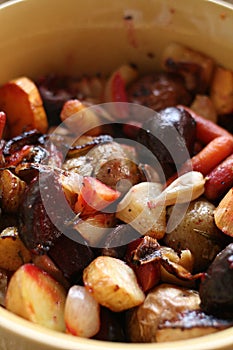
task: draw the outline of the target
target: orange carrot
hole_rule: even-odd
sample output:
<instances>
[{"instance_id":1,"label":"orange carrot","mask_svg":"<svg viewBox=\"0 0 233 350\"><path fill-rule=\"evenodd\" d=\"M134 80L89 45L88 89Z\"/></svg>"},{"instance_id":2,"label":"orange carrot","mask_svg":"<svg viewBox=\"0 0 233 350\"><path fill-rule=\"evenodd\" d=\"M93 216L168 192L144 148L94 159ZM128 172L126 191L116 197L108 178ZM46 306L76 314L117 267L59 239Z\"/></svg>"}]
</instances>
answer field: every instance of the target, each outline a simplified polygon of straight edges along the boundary
<instances>
[{"instance_id":1,"label":"orange carrot","mask_svg":"<svg viewBox=\"0 0 233 350\"><path fill-rule=\"evenodd\" d=\"M206 177L205 189L205 193L204 193L207 199L211 200L215 200L219 198L227 192L233 185L233 154L232 154L228 157L220 164L209 173Z\"/></svg>"},{"instance_id":2,"label":"orange carrot","mask_svg":"<svg viewBox=\"0 0 233 350\"><path fill-rule=\"evenodd\" d=\"M189 112L196 122L196 138L204 144L207 144L211 141L217 137L222 136L226 136L233 139L233 135L223 128L211 121L206 119L203 117L197 114L191 109L187 107L182 105L178 105L177 108L185 109L188 113Z\"/></svg>"},{"instance_id":3,"label":"orange carrot","mask_svg":"<svg viewBox=\"0 0 233 350\"><path fill-rule=\"evenodd\" d=\"M225 136L219 136L214 139L205 146L200 152L185 163L180 172L186 172L192 168L192 170L201 172L205 176L223 161L227 157L233 153L233 139Z\"/></svg>"}]
</instances>

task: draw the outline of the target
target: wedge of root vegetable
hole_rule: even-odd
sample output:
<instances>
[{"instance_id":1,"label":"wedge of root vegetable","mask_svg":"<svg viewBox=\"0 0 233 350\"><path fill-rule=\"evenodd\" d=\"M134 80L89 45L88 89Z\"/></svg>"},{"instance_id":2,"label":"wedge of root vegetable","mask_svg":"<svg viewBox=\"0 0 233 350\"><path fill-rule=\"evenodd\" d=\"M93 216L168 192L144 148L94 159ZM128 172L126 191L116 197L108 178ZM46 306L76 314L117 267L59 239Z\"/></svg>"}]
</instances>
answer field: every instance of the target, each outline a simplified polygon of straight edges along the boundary
<instances>
[{"instance_id":1,"label":"wedge of root vegetable","mask_svg":"<svg viewBox=\"0 0 233 350\"><path fill-rule=\"evenodd\" d=\"M6 309L28 320L54 330L61 331L65 331L64 311L66 292L60 284L49 275L49 274L32 264L24 264L14 274L11 279L7 290L5 302Z\"/></svg>"},{"instance_id":2,"label":"wedge of root vegetable","mask_svg":"<svg viewBox=\"0 0 233 350\"><path fill-rule=\"evenodd\" d=\"M205 92L210 83L212 77L214 66L214 62L212 58L208 57L201 53L177 43L170 43L165 49L163 55L162 65L165 70L175 72L180 74L184 77L186 86L189 90L201 93Z\"/></svg>"},{"instance_id":3,"label":"wedge of root vegetable","mask_svg":"<svg viewBox=\"0 0 233 350\"><path fill-rule=\"evenodd\" d=\"M231 71L221 67L217 67L215 70L210 88L210 96L211 100L212 100L217 112L219 115L228 114L232 112L233 110L233 71Z\"/></svg>"},{"instance_id":4,"label":"wedge of root vegetable","mask_svg":"<svg viewBox=\"0 0 233 350\"><path fill-rule=\"evenodd\" d=\"M68 100L63 106L60 116L66 127L73 132L77 132L78 137L84 134L89 134L87 135L95 136L100 135L102 131L101 122L101 118L92 110L83 104L83 103L76 99Z\"/></svg>"},{"instance_id":5,"label":"wedge of root vegetable","mask_svg":"<svg viewBox=\"0 0 233 350\"><path fill-rule=\"evenodd\" d=\"M160 195L151 202L151 206L157 206L160 202L167 206L172 205L176 203L183 203L191 201L197 198L204 193L204 188L205 180L203 176L200 172L196 171L191 171L182 175L175 180L167 187L164 190Z\"/></svg>"},{"instance_id":6,"label":"wedge of root vegetable","mask_svg":"<svg viewBox=\"0 0 233 350\"><path fill-rule=\"evenodd\" d=\"M150 202L155 199L160 194L162 190L162 186L158 183L146 182L142 182L138 184L133 186L128 192L118 205L117 210L116 216L121 220L126 223L130 224L132 227L143 235L146 234L157 239L161 239L165 235L166 221L166 211L163 205L153 206L155 207L150 206Z\"/></svg>"},{"instance_id":7,"label":"wedge of root vegetable","mask_svg":"<svg viewBox=\"0 0 233 350\"><path fill-rule=\"evenodd\" d=\"M89 176L83 178L82 185L80 192L78 196L78 199L75 205L75 212L84 215L90 215L95 213L105 208L119 198L120 192L112 189L104 184L100 181L93 177L87 177Z\"/></svg>"},{"instance_id":8,"label":"wedge of root vegetable","mask_svg":"<svg viewBox=\"0 0 233 350\"><path fill-rule=\"evenodd\" d=\"M218 228L224 233L229 236L233 237L233 188L231 188L224 197L219 204L214 213L214 216L215 222Z\"/></svg>"},{"instance_id":9,"label":"wedge of root vegetable","mask_svg":"<svg viewBox=\"0 0 233 350\"><path fill-rule=\"evenodd\" d=\"M121 260L106 256L99 256L94 260L84 269L83 278L84 284L88 291L91 293L98 303L116 312L119 312L139 305L143 302L145 297L137 282L136 276L132 269Z\"/></svg>"},{"instance_id":10,"label":"wedge of root vegetable","mask_svg":"<svg viewBox=\"0 0 233 350\"><path fill-rule=\"evenodd\" d=\"M45 112L40 94L36 86L33 81L26 77L20 77L10 81L3 85L0 89L0 109L6 113L8 130L9 130L9 137L14 137L27 130L36 129L44 134L48 128L48 124L47 117Z\"/></svg>"},{"instance_id":11,"label":"wedge of root vegetable","mask_svg":"<svg viewBox=\"0 0 233 350\"><path fill-rule=\"evenodd\" d=\"M74 335L82 337L89 338L95 335L99 331L100 327L100 306L90 293L88 292L86 288L82 286L74 285L69 289L65 305L65 310L64 314L66 327L66 332Z\"/></svg>"}]
</instances>

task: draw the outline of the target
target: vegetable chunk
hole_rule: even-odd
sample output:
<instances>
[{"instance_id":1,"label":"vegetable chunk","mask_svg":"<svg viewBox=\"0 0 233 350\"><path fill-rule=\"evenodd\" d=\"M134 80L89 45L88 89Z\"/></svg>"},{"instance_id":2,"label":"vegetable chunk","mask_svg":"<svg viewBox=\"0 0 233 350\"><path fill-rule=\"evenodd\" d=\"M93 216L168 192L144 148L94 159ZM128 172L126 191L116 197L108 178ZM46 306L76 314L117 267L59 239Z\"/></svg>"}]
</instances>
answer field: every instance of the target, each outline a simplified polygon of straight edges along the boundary
<instances>
[{"instance_id":1,"label":"vegetable chunk","mask_svg":"<svg viewBox=\"0 0 233 350\"><path fill-rule=\"evenodd\" d=\"M26 77L20 77L10 81L3 85L0 89L0 109L6 113L7 119L7 123L10 136L11 137L17 136L24 131L35 129L43 133L47 132L48 126L47 117L45 112L40 94L36 86L33 81Z\"/></svg>"},{"instance_id":2,"label":"vegetable chunk","mask_svg":"<svg viewBox=\"0 0 233 350\"><path fill-rule=\"evenodd\" d=\"M145 297L137 282L136 276L131 268L122 261L118 259L106 256L99 256L94 260L84 269L83 279L85 287L92 293L94 298L102 305L116 312L119 312L139 305L143 302Z\"/></svg>"}]
</instances>

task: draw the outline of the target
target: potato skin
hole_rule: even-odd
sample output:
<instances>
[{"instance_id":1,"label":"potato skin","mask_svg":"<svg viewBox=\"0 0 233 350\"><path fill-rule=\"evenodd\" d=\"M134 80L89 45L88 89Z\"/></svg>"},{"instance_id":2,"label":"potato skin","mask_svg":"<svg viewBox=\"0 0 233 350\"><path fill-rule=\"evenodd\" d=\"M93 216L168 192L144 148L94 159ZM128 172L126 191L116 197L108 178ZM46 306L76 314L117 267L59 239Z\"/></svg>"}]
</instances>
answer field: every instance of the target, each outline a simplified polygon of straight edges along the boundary
<instances>
[{"instance_id":1,"label":"potato skin","mask_svg":"<svg viewBox=\"0 0 233 350\"><path fill-rule=\"evenodd\" d=\"M224 236L218 229L214 221L214 214L215 206L204 198L199 198L199 199L192 201L189 206L184 217L175 229L171 232L166 234L164 238L164 244L178 251L185 249L189 249L193 255L194 259L194 272L200 272L206 270L206 269L223 247ZM170 216L173 206L168 209L168 216ZM182 203L179 208L182 210Z\"/></svg>"},{"instance_id":2,"label":"potato skin","mask_svg":"<svg viewBox=\"0 0 233 350\"><path fill-rule=\"evenodd\" d=\"M161 284L153 289L147 296L143 304L132 310L128 311L127 317L127 335L130 341L135 342L157 342L156 335L159 324L162 324L166 320L171 320L177 317L177 314L190 310L195 310L199 309L200 300L198 292L193 290L180 287L170 284Z\"/></svg>"}]
</instances>

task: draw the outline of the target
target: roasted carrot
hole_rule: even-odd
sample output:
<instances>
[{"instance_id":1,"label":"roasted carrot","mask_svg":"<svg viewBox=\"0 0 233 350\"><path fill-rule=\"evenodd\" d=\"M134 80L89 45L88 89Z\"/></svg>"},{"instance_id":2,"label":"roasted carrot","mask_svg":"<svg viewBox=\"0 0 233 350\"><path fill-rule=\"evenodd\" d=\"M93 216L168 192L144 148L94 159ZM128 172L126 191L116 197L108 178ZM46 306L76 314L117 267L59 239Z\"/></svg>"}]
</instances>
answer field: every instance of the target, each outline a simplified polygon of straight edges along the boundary
<instances>
[{"instance_id":1,"label":"roasted carrot","mask_svg":"<svg viewBox=\"0 0 233 350\"><path fill-rule=\"evenodd\" d=\"M181 170L181 173L188 171L191 167L193 171L199 171L205 176L217 166L226 158L233 153L233 139L225 136L219 136L214 139L205 146L200 152L185 163Z\"/></svg>"},{"instance_id":2,"label":"roasted carrot","mask_svg":"<svg viewBox=\"0 0 233 350\"><path fill-rule=\"evenodd\" d=\"M203 144L207 144L211 141L217 137L222 136L226 136L233 139L233 135L223 128L211 121L206 119L198 114L197 114L191 109L187 107L182 105L179 105L176 107L184 109L191 114L191 116L195 119L196 123L196 134L197 140L201 141Z\"/></svg>"},{"instance_id":3,"label":"roasted carrot","mask_svg":"<svg viewBox=\"0 0 233 350\"><path fill-rule=\"evenodd\" d=\"M220 164L209 173L206 177L205 190L204 194L208 200L215 200L219 198L227 192L233 185L233 154L232 154L228 157Z\"/></svg>"}]
</instances>

